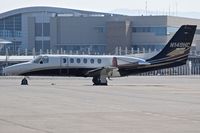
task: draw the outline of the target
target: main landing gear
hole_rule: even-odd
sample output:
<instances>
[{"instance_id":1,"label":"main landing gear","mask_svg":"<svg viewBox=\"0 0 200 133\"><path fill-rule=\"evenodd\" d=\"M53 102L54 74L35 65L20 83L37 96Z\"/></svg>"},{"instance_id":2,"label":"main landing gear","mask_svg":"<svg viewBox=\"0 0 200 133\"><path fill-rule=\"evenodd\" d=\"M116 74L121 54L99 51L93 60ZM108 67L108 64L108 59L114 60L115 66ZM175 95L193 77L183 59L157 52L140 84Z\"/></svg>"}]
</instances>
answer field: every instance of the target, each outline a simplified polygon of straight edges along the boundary
<instances>
[{"instance_id":1,"label":"main landing gear","mask_svg":"<svg viewBox=\"0 0 200 133\"><path fill-rule=\"evenodd\" d=\"M92 80L94 84L92 85L102 85L107 86L108 84L107 85L107 80L105 76L95 76L95 78L94 76Z\"/></svg>"}]
</instances>

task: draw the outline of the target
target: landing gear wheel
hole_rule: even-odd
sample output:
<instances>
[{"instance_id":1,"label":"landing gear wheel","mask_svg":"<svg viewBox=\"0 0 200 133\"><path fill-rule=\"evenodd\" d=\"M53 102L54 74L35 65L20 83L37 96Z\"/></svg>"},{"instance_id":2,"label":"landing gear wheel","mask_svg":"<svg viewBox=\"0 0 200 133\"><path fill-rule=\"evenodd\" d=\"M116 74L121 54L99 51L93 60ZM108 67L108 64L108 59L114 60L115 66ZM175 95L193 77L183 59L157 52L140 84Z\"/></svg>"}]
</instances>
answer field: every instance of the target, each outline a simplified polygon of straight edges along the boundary
<instances>
[{"instance_id":1,"label":"landing gear wheel","mask_svg":"<svg viewBox=\"0 0 200 133\"><path fill-rule=\"evenodd\" d=\"M24 77L21 82L21 85L28 85L28 80Z\"/></svg>"},{"instance_id":2,"label":"landing gear wheel","mask_svg":"<svg viewBox=\"0 0 200 133\"><path fill-rule=\"evenodd\" d=\"M100 77L93 77L92 81L93 81L94 84L92 85L99 85L100 83Z\"/></svg>"},{"instance_id":3,"label":"landing gear wheel","mask_svg":"<svg viewBox=\"0 0 200 133\"><path fill-rule=\"evenodd\" d=\"M103 85L107 86L108 85L107 82L106 77L104 77L96 76L95 78L94 76L92 80L94 84L92 85Z\"/></svg>"}]
</instances>

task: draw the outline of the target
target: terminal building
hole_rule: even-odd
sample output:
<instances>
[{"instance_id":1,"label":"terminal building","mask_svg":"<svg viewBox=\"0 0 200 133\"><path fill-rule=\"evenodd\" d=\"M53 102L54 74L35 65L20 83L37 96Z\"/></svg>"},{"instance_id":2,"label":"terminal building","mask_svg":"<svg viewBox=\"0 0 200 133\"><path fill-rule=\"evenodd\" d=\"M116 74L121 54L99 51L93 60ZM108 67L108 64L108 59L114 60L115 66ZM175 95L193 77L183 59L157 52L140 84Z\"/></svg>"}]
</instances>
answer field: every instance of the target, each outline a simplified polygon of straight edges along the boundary
<instances>
[{"instance_id":1,"label":"terminal building","mask_svg":"<svg viewBox=\"0 0 200 133\"><path fill-rule=\"evenodd\" d=\"M128 50L141 51L144 49L149 50L157 50L162 49L167 42L182 24L193 24L198 26L193 44L192 50L196 52L200 52L200 20L198 19L185 18L172 16L130 16L106 13L85 11L61 8L47 7L29 7L14 10L3 13L0 14L0 38L13 42L5 45L0 50L1 53L6 53L6 49L9 54L15 54L18 52L22 52L26 50L29 52L33 51L37 53L41 52L45 53L48 51L54 52L60 50L68 52L85 52L89 50L92 52L109 54L114 54L116 47L123 49L127 48Z\"/></svg>"}]
</instances>

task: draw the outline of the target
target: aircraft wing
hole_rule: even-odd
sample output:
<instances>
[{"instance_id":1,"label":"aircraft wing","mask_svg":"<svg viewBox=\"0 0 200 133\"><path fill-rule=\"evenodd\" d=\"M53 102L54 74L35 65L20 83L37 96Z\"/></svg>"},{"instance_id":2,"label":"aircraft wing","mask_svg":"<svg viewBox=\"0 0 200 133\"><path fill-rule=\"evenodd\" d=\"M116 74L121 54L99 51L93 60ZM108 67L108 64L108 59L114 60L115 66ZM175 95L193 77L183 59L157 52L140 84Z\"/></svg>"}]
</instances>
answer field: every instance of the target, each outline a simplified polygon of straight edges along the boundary
<instances>
[{"instance_id":1,"label":"aircraft wing","mask_svg":"<svg viewBox=\"0 0 200 133\"><path fill-rule=\"evenodd\" d=\"M129 62L126 64L120 65L120 64L117 66L109 66L97 68L86 72L85 75L86 76L94 77L97 76L104 76L109 78L112 77L119 77L120 75L118 70L121 68L130 68L137 67L142 65L142 66L146 65L150 65L150 63L145 61L141 61L141 60L137 62L132 63L134 62Z\"/></svg>"},{"instance_id":2,"label":"aircraft wing","mask_svg":"<svg viewBox=\"0 0 200 133\"><path fill-rule=\"evenodd\" d=\"M119 67L122 66L127 66L125 65L129 66L133 66L144 65L148 65L152 64L148 62L144 59L136 57L132 57L130 58L117 58L118 65Z\"/></svg>"},{"instance_id":3,"label":"aircraft wing","mask_svg":"<svg viewBox=\"0 0 200 133\"><path fill-rule=\"evenodd\" d=\"M148 65L152 64L146 61L140 61L136 63L138 63L138 65Z\"/></svg>"},{"instance_id":4,"label":"aircraft wing","mask_svg":"<svg viewBox=\"0 0 200 133\"><path fill-rule=\"evenodd\" d=\"M94 77L99 75L108 77L112 77L113 76L113 72L119 71L118 70L118 68L116 67L100 67L102 68L97 68L89 71L84 75Z\"/></svg>"},{"instance_id":5,"label":"aircraft wing","mask_svg":"<svg viewBox=\"0 0 200 133\"><path fill-rule=\"evenodd\" d=\"M135 68L137 68L139 66L144 66L152 64L150 63L149 62L140 60L141 61L135 62L130 62L125 64L119 65L118 64L118 68L121 68L119 69L124 68L128 68L126 69L132 68L130 69Z\"/></svg>"}]
</instances>

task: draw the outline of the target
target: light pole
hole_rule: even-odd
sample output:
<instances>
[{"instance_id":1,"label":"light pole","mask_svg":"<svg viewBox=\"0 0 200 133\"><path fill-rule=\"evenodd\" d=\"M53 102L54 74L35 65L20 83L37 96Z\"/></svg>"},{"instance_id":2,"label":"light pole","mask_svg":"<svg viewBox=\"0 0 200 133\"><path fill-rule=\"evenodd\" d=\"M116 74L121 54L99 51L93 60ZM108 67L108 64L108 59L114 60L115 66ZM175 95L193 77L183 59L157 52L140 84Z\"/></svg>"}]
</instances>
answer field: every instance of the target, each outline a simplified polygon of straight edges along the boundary
<instances>
[{"instance_id":1,"label":"light pole","mask_svg":"<svg viewBox=\"0 0 200 133\"><path fill-rule=\"evenodd\" d=\"M10 53L15 55L16 53L16 40L14 36L12 43L11 49L12 51L11 52L13 53Z\"/></svg>"}]
</instances>

